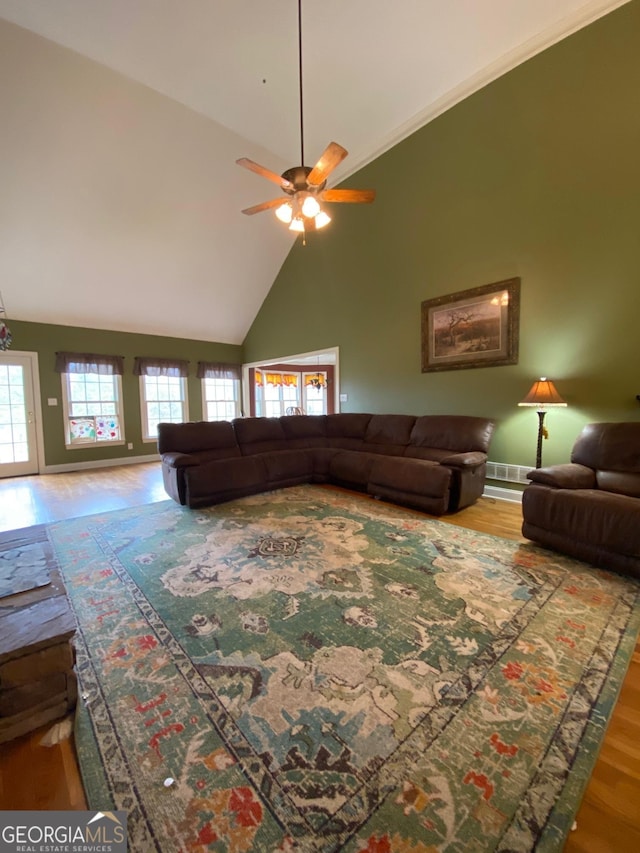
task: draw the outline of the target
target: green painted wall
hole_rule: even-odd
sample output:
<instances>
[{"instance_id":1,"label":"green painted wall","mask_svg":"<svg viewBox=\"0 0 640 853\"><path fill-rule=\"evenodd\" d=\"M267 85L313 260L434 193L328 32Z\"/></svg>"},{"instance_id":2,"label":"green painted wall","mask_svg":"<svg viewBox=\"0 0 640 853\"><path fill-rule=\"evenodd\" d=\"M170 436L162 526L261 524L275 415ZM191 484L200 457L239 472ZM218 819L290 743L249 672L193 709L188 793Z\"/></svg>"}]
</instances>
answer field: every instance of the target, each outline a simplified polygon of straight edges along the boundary
<instances>
[{"instance_id":1,"label":"green painted wall","mask_svg":"<svg viewBox=\"0 0 640 853\"><path fill-rule=\"evenodd\" d=\"M228 344L213 343L165 337L27 322L10 319L8 323L13 336L12 350L38 352L38 359L46 465L59 465L153 454L157 452L155 443L142 442L139 388L139 378L132 373L134 356L148 356L189 359L188 395L190 420L202 420L201 381L195 377L198 360L238 363L242 362L242 347ZM134 443L131 451L122 446L66 450L64 444L64 433L60 375L54 371L56 351L87 352L125 356L125 373L122 379L126 441ZM54 397L58 399L57 407L48 407L47 400Z\"/></svg>"},{"instance_id":2,"label":"green painted wall","mask_svg":"<svg viewBox=\"0 0 640 853\"><path fill-rule=\"evenodd\" d=\"M246 362L339 345L342 392L350 395L342 410L417 413L461 413L496 417L499 425L489 458L514 464L534 465L537 424L536 412L516 406L539 375L551 377L570 406L547 414L550 436L543 449L545 463L565 461L577 432L589 421L640 420L640 384L637 306L640 292L640 0L635 0L540 54L443 114L345 182L345 186L377 189L377 201L371 206L332 205L333 224L294 247L245 340ZM420 364L420 312L421 300L517 276L522 279L519 365L422 374Z\"/></svg>"}]
</instances>

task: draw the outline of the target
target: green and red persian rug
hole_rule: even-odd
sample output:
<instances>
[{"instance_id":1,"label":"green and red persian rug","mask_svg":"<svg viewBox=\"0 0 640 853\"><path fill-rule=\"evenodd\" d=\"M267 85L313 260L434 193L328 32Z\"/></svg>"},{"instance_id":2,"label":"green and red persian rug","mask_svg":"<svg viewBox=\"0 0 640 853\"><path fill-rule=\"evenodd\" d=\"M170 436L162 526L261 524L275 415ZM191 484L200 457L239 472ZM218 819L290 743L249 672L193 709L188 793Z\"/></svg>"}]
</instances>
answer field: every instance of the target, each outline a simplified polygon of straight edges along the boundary
<instances>
[{"instance_id":1,"label":"green and red persian rug","mask_svg":"<svg viewBox=\"0 0 640 853\"><path fill-rule=\"evenodd\" d=\"M470 531L356 496L315 487L297 487L193 512L170 501L51 525L49 530L78 622L77 649L81 696L76 741L90 808L127 810L132 851L349 851L353 853L452 851L559 851L569 831L635 643L640 620L638 583L534 547Z\"/></svg>"}]
</instances>

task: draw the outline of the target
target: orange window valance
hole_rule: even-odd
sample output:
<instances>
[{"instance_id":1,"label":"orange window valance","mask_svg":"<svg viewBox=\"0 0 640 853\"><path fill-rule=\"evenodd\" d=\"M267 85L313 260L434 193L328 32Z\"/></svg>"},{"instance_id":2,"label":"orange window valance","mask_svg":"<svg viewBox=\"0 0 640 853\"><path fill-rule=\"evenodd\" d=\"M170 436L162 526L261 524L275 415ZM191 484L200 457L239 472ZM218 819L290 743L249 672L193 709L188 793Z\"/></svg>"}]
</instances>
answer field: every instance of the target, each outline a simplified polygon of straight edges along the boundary
<instances>
[{"instance_id":1,"label":"orange window valance","mask_svg":"<svg viewBox=\"0 0 640 853\"><path fill-rule=\"evenodd\" d=\"M316 374L311 374L306 376L305 381L305 386L312 386L316 388L323 388L327 386L326 374L322 373L318 373Z\"/></svg>"},{"instance_id":2,"label":"orange window valance","mask_svg":"<svg viewBox=\"0 0 640 853\"><path fill-rule=\"evenodd\" d=\"M291 373L267 373L256 369L254 376L255 385L261 387L265 384L269 384L273 386L280 386L297 387L299 382L299 375Z\"/></svg>"},{"instance_id":3,"label":"orange window valance","mask_svg":"<svg viewBox=\"0 0 640 853\"><path fill-rule=\"evenodd\" d=\"M266 382L274 386L278 386L297 387L298 383L298 377L296 374L282 373L266 373Z\"/></svg>"}]
</instances>

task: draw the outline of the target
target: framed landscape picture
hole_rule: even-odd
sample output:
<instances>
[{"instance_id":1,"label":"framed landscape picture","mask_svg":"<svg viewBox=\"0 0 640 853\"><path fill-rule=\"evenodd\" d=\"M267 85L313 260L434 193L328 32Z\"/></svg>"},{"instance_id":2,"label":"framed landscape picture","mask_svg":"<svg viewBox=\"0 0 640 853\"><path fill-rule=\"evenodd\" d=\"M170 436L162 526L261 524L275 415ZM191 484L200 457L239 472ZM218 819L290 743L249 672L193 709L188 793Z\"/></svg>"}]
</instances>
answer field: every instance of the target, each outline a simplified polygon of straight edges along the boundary
<instances>
[{"instance_id":1,"label":"framed landscape picture","mask_svg":"<svg viewBox=\"0 0 640 853\"><path fill-rule=\"evenodd\" d=\"M423 301L421 316L422 356L422 372L427 372L514 364L518 362L520 292L520 278L515 278Z\"/></svg>"}]
</instances>

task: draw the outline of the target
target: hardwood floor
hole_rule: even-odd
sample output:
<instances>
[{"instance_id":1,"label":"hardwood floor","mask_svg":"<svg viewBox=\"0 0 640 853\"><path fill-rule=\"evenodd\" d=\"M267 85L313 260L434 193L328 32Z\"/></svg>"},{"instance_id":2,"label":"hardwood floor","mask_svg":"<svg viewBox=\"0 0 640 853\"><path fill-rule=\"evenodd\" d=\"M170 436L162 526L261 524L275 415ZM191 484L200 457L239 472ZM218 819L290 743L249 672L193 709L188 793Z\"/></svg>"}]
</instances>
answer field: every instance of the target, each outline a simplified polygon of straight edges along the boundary
<instances>
[{"instance_id":1,"label":"hardwood floor","mask_svg":"<svg viewBox=\"0 0 640 853\"><path fill-rule=\"evenodd\" d=\"M571 833L564 848L565 853L636 853L640 848L640 641L636 648L601 751L577 817L577 830ZM0 481L0 531L167 499L158 462L64 474L45 475ZM48 726L0 747L0 809L85 809L86 804L77 766L72 740L65 740L52 747L43 746L40 741L52 726ZM521 541L521 506L483 497L473 506L443 521L487 533Z\"/></svg>"},{"instance_id":2,"label":"hardwood floor","mask_svg":"<svg viewBox=\"0 0 640 853\"><path fill-rule=\"evenodd\" d=\"M163 487L160 463L155 462L96 469L62 474L49 474L0 480L0 531L11 530L61 520L160 501L169 499Z\"/></svg>"}]
</instances>

